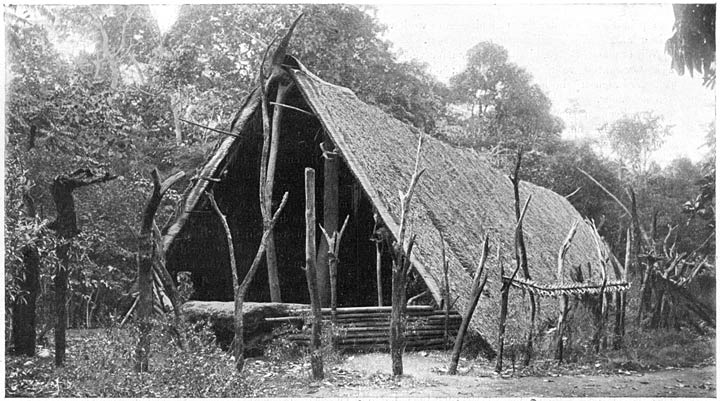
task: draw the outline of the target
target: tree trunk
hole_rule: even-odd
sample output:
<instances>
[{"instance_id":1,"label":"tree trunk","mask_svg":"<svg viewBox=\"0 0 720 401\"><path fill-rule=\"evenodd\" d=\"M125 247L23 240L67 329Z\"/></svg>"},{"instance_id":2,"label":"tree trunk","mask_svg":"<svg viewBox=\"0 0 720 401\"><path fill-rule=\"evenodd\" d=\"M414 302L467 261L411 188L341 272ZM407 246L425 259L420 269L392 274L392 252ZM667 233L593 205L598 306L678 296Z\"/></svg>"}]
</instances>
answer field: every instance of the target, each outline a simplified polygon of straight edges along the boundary
<instances>
[{"instance_id":1,"label":"tree trunk","mask_svg":"<svg viewBox=\"0 0 720 401\"><path fill-rule=\"evenodd\" d=\"M34 244L28 244L22 248L23 263L24 271L24 278L20 283L20 290L24 293L21 299L16 299L13 305L12 312L12 328L13 350L14 354L19 355L23 354L31 357L35 355L36 335L36 302L40 287L39 283L40 265L40 257L37 248Z\"/></svg>"},{"instance_id":2,"label":"tree trunk","mask_svg":"<svg viewBox=\"0 0 720 401\"><path fill-rule=\"evenodd\" d=\"M311 366L313 379L320 380L324 378L322 354L321 353L321 337L322 314L319 299L317 284L317 274L315 270L316 256L316 232L315 228L316 224L315 209L315 170L311 168L305 168L305 190L306 200L305 205L306 227L306 264L305 271L313 317L311 347Z\"/></svg>"},{"instance_id":3,"label":"tree trunk","mask_svg":"<svg viewBox=\"0 0 720 401\"><path fill-rule=\"evenodd\" d=\"M323 226L327 233L332 234L338 230L339 220L339 212L338 167L339 165L338 156L331 153L333 145L327 136L324 141L323 151L324 163ZM318 253L317 271L320 300L323 307L327 307L331 303L333 283L331 283L332 279L331 265L329 253L329 245L326 238L322 236Z\"/></svg>"},{"instance_id":4,"label":"tree trunk","mask_svg":"<svg viewBox=\"0 0 720 401\"><path fill-rule=\"evenodd\" d=\"M171 186L184 176L184 173L180 172L170 177L161 183L158 170L154 169L151 173L153 184L153 191L144 209L138 240L138 257L137 272L139 292L138 306L139 336L135 354L135 368L137 372L147 372L149 368L149 354L151 342L152 321L151 320L154 308L153 285L154 278L153 271L153 266L156 256L161 260L161 248L156 248L156 243L152 237L155 224L154 217L164 194ZM176 330L180 330L179 326Z\"/></svg>"},{"instance_id":5,"label":"tree trunk","mask_svg":"<svg viewBox=\"0 0 720 401\"><path fill-rule=\"evenodd\" d=\"M51 190L57 213L56 220L48 224L48 228L54 230L61 239L56 251L60 262L55 272L56 276L54 281L55 289L55 305L56 309L55 332L55 366L63 366L65 357L67 318L67 294L68 276L70 267L69 256L69 250L71 238L77 235L79 231L77 224L74 200L72 193L74 189L111 180L115 178L106 172L102 175L96 176L94 172L88 169L78 169L72 173L56 176L51 186Z\"/></svg>"},{"instance_id":6,"label":"tree trunk","mask_svg":"<svg viewBox=\"0 0 720 401\"><path fill-rule=\"evenodd\" d=\"M170 103L175 133L175 141L177 146L181 145L183 141L183 134L180 118L181 111L180 98L180 94L175 94L171 96Z\"/></svg>"},{"instance_id":7,"label":"tree trunk","mask_svg":"<svg viewBox=\"0 0 720 401\"><path fill-rule=\"evenodd\" d=\"M264 228L266 231L269 224L271 210L278 151L280 143L281 129L281 120L284 108L276 104L273 111L271 141L269 151L267 169L266 173L265 202L265 207L268 212L264 221ZM277 255L274 237L272 230L267 242L266 259L268 274L268 281L271 299L272 302L282 302L278 272ZM288 87L290 86L280 83L277 90L276 103L283 104Z\"/></svg>"},{"instance_id":8,"label":"tree trunk","mask_svg":"<svg viewBox=\"0 0 720 401\"><path fill-rule=\"evenodd\" d=\"M138 315L139 339L136 349L135 356L135 370L138 372L147 372L149 369L149 355L151 339L152 324L151 320L153 309L153 279L152 275L153 249L152 239L150 237L150 233L141 233L138 242L138 274L139 300L137 308Z\"/></svg>"}]
</instances>

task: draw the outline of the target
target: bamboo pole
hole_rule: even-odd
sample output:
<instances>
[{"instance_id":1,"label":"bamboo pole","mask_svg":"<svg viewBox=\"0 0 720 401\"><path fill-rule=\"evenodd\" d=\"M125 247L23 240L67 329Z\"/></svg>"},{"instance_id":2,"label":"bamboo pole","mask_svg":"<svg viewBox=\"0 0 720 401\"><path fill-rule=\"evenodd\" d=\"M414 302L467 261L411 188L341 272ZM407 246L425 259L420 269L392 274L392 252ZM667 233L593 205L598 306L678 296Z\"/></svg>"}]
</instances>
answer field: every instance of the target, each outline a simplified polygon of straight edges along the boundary
<instances>
[{"instance_id":1,"label":"bamboo pole","mask_svg":"<svg viewBox=\"0 0 720 401\"><path fill-rule=\"evenodd\" d=\"M305 270L313 317L312 331L311 364L313 379L320 380L324 378L322 356L320 351L321 343L320 337L321 333L322 318L317 285L317 275L315 270L316 256L316 247L315 243L316 239L315 194L315 170L311 168L305 168L305 205L306 227L306 263Z\"/></svg>"},{"instance_id":2,"label":"bamboo pole","mask_svg":"<svg viewBox=\"0 0 720 401\"><path fill-rule=\"evenodd\" d=\"M463 315L462 322L457 334L451 357L451 361L448 370L448 374L453 375L457 374L457 368L464 339L468 327L474 313L481 294L487 281L487 275L484 275L481 283L481 276L483 276L484 267L489 250L489 239L487 233L483 242L481 258L472 283L470 301Z\"/></svg>"}]
</instances>

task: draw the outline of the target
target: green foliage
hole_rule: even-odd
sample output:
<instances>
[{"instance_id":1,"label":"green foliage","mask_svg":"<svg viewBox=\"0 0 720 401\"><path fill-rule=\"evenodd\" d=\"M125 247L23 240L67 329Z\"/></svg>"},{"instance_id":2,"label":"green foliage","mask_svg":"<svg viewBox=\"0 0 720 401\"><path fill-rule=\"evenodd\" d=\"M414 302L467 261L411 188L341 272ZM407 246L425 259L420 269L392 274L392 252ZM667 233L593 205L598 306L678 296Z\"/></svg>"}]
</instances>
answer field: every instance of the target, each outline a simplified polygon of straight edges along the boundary
<instances>
[{"instance_id":1,"label":"green foliage","mask_svg":"<svg viewBox=\"0 0 720 401\"><path fill-rule=\"evenodd\" d=\"M225 123L231 119L237 103L255 84L260 61L268 44L302 12L304 16L293 37L289 53L297 57L311 70L323 79L353 89L361 99L378 106L402 120L431 132L435 127L434 121L444 112L444 105L438 91L442 91L442 85L427 73L425 66L415 62L399 63L390 49L390 44L379 38L384 29L364 8L351 5L187 5L182 7L177 21L164 41L163 56L158 76L162 86L171 89L184 98L180 103L194 104L193 110L185 109L192 119L209 123Z\"/></svg>"},{"instance_id":2,"label":"green foliage","mask_svg":"<svg viewBox=\"0 0 720 401\"><path fill-rule=\"evenodd\" d=\"M672 57L672 67L679 75L683 75L686 69L692 77L695 71L703 74L703 85L714 89L716 75L715 56L716 49L715 38L716 4L674 4L675 22L673 26L673 36L666 41L665 52Z\"/></svg>"},{"instance_id":3,"label":"green foliage","mask_svg":"<svg viewBox=\"0 0 720 401\"><path fill-rule=\"evenodd\" d=\"M632 180L637 180L647 173L650 166L650 155L662 145L666 136L670 133L670 127L663 125L661 116L657 116L651 112L641 112L631 115L627 115L609 124L604 124L600 129L607 137L612 150L616 153L623 165L629 168Z\"/></svg>"},{"instance_id":4,"label":"green foliage","mask_svg":"<svg viewBox=\"0 0 720 401\"><path fill-rule=\"evenodd\" d=\"M468 62L465 70L451 78L450 97L452 103L458 107L468 107L470 116L461 114L455 117L465 129L467 137L463 142L470 146L489 149L496 146L513 149L521 148L540 150L558 140L563 127L562 121L550 113L551 101L537 84L533 84L531 75L524 69L508 61L508 54L506 48L491 42L480 42L468 51Z\"/></svg>"}]
</instances>

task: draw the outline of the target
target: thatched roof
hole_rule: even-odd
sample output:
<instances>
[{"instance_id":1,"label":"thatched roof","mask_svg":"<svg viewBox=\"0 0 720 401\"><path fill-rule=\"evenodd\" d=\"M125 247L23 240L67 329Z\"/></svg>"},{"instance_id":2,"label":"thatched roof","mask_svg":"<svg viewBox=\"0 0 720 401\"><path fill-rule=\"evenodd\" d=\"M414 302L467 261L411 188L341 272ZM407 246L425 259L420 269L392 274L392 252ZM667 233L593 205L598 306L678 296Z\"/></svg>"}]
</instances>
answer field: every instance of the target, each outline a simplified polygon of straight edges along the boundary
<instances>
[{"instance_id":1,"label":"thatched roof","mask_svg":"<svg viewBox=\"0 0 720 401\"><path fill-rule=\"evenodd\" d=\"M446 253L450 268L449 279L453 299L458 299L455 309L461 310L465 307L474 270L480 257L482 241L485 234L489 234L491 250L486 266L489 272L486 294L481 300L473 324L483 335L492 337L496 326L496 309L500 284L499 262L504 264L506 272L514 267L513 255L515 218L512 184L506 174L494 169L486 156L472 149L454 146L433 138L425 138L419 165L427 170L418 183L410 208L410 229L418 236L413 255L413 264L436 299L440 301L443 278L439 230L444 233ZM397 235L399 219L398 192L406 190L414 165L415 153L420 133L415 129L387 115L377 108L363 102L349 89L330 84L313 75L298 64L298 68L287 69L310 109L318 119L390 230ZM583 218L565 198L547 189L521 181L520 194L522 203L532 193L532 198L523 224L531 277L534 285L549 288L557 283L556 268L557 253L574 222ZM585 283L601 284L602 277L593 230L587 223L581 223L566 257L563 282L571 284L570 266L581 265ZM195 206L207 183L201 178L186 200L185 209L168 232L165 241L166 248L181 229L188 214ZM214 176L236 137L225 137L201 173L204 178ZM241 127L258 106L259 96L253 92L242 106L236 128ZM615 282L621 278L608 262L608 281ZM495 254L499 246L500 261ZM478 318L492 311L487 318Z\"/></svg>"}]
</instances>

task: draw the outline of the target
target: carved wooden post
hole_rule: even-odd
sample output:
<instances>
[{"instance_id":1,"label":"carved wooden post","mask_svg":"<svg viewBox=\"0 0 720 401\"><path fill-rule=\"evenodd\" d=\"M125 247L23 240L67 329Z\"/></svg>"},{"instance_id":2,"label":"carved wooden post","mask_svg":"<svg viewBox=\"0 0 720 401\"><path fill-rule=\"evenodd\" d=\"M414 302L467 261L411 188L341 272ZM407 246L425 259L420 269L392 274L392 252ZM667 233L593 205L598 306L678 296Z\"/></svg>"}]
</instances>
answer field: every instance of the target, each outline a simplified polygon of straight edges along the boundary
<instances>
[{"instance_id":1,"label":"carved wooden post","mask_svg":"<svg viewBox=\"0 0 720 401\"><path fill-rule=\"evenodd\" d=\"M333 233L337 231L339 220L339 180L338 176L339 162L337 153L332 149L333 145L327 136L321 145L324 161L323 175L324 179L323 194L323 225L327 233ZM326 237L322 237L318 253L317 269L320 300L323 307L327 307L330 303L332 288L331 282L332 278L330 257L332 257L329 252L330 248Z\"/></svg>"},{"instance_id":2,"label":"carved wooden post","mask_svg":"<svg viewBox=\"0 0 720 401\"><path fill-rule=\"evenodd\" d=\"M324 239L328 246L327 255L330 277L330 297L331 317L333 325L337 323L337 268L339 263L340 247L340 243L350 217L349 214L344 221L343 225L339 233L335 230L330 236L324 227L320 226Z\"/></svg>"}]
</instances>

